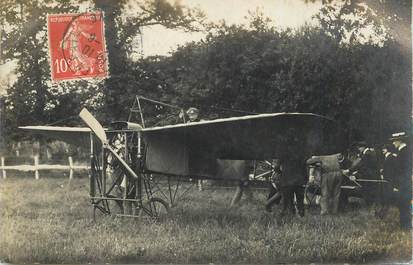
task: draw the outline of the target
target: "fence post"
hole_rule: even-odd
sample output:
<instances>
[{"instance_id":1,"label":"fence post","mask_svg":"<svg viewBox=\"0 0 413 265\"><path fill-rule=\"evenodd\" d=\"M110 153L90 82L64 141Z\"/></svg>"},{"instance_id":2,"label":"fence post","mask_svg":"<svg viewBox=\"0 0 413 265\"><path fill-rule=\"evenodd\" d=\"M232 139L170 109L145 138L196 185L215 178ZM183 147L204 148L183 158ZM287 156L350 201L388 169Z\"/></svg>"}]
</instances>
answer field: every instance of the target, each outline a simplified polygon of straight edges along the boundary
<instances>
[{"instance_id":1,"label":"fence post","mask_svg":"<svg viewBox=\"0 0 413 265\"><path fill-rule=\"evenodd\" d=\"M20 157L20 154L21 142L18 142L16 148L15 153L16 151L16 157Z\"/></svg>"},{"instance_id":2,"label":"fence post","mask_svg":"<svg viewBox=\"0 0 413 265\"><path fill-rule=\"evenodd\" d=\"M3 179L6 179L7 178L6 171L4 167L5 167L5 158L3 157L1 157L2 174Z\"/></svg>"},{"instance_id":3,"label":"fence post","mask_svg":"<svg viewBox=\"0 0 413 265\"><path fill-rule=\"evenodd\" d=\"M37 156L34 156L34 160L35 174L35 179L38 180L39 178L39 173L38 169L39 161L39 156L35 155Z\"/></svg>"},{"instance_id":4,"label":"fence post","mask_svg":"<svg viewBox=\"0 0 413 265\"><path fill-rule=\"evenodd\" d=\"M71 156L68 157L70 170L69 177L69 179L72 179L73 177L73 160Z\"/></svg>"}]
</instances>

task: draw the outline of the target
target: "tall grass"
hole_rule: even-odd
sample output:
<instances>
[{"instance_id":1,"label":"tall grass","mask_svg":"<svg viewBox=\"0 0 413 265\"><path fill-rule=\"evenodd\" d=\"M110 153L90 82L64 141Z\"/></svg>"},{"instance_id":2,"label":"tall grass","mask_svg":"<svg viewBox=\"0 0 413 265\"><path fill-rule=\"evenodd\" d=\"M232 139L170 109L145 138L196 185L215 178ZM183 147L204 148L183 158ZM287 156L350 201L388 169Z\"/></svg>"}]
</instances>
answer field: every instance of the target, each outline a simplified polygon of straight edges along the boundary
<instances>
[{"instance_id":1,"label":"tall grass","mask_svg":"<svg viewBox=\"0 0 413 265\"><path fill-rule=\"evenodd\" d=\"M277 210L273 213L265 213L263 205L265 193L254 193L255 201L251 203L245 202L238 208L229 208L229 202L234 190L191 191L186 200L180 202L166 219L160 222L152 222L144 219L102 218L93 223L88 197L87 179L46 179L36 180L24 178L0 180L0 261L16 263L129 263L272 263L286 262L290 263L337 262L409 261L411 257L411 234L398 229L397 209L392 209L384 220L375 219L370 209L357 208L337 216L319 217L317 210L308 211L304 218L287 218L277 221Z\"/></svg>"}]
</instances>

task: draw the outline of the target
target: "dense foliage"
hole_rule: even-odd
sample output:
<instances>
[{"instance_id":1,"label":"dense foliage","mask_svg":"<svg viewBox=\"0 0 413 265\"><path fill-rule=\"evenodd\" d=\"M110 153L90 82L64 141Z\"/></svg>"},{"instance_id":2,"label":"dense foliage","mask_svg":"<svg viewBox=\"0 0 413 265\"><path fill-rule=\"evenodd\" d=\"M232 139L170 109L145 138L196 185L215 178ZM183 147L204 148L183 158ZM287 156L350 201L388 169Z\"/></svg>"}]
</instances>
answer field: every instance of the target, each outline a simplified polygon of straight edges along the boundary
<instances>
[{"instance_id":1,"label":"dense foliage","mask_svg":"<svg viewBox=\"0 0 413 265\"><path fill-rule=\"evenodd\" d=\"M200 10L187 8L178 2L173 4L166 0L143 0L138 2L123 0L119 1L105 0L75 0L71 1L59 0L40 0L30 1L6 0L0 2L1 48L1 59L6 62L11 60L17 63L16 73L18 79L12 86L7 88L6 107L6 134L10 140L18 140L28 137L16 128L21 125L38 124L54 124L62 121L70 125L79 123L78 119L73 120L77 115L82 107L86 106L97 113L99 118L110 119L121 115L116 110L118 98L123 94L122 85L128 81L132 72L128 71L134 49L132 40L139 35L141 27L151 25L162 25L169 28L177 28L185 30L197 30L201 27L204 16ZM92 11L98 9L104 11L106 44L109 51L110 79L90 81L85 80L52 84L50 77L50 69L48 56L47 27L46 19L48 14L69 13Z\"/></svg>"},{"instance_id":2,"label":"dense foliage","mask_svg":"<svg viewBox=\"0 0 413 265\"><path fill-rule=\"evenodd\" d=\"M201 108L204 117L212 118L222 115L221 109L234 109L257 113L274 112L311 112L326 115L339 121L352 140L364 138L373 143L381 142L393 132L406 129L410 114L410 74L409 57L404 54L397 43L389 40L381 45L372 43L348 45L343 45L324 31L318 28L307 26L297 31L279 31L261 24L261 27L250 29L234 26L222 26L217 34L211 34L203 41L186 45L167 58L149 58L135 64L135 79L125 87L127 92L119 101L119 106L127 106L131 104L130 95L139 94L161 99L183 106L197 106ZM235 111L230 115L238 115Z\"/></svg>"},{"instance_id":3,"label":"dense foliage","mask_svg":"<svg viewBox=\"0 0 413 265\"><path fill-rule=\"evenodd\" d=\"M329 1L317 16L318 26L304 26L297 30L274 28L261 14L252 14L249 25L243 26L220 24L208 29L209 33L205 39L180 47L168 57L151 57L132 61L133 45L130 37L140 33L140 26L158 24L173 28L196 30L200 28L193 25L204 19L201 13L192 13L180 5L171 6L166 0L144 1L135 19L122 20L122 13L130 2L126 1L102 1L94 1L95 6L108 11L110 15L105 18L111 78L102 83L81 82L67 83L56 86L50 84L45 38L30 38L31 35L45 34L45 21L36 19L39 13L50 12L50 5L30 4L31 8L23 11L32 15L17 25L16 43L23 44L8 55L18 59L18 80L8 91L8 128L11 136L22 137L15 133L17 125L49 123L74 115L85 105L99 113L100 120L126 119L136 94L184 107L195 106L200 107L204 118L240 115L240 112L224 113L225 108L257 113L274 112L312 112L332 117L340 123L350 139L363 138L373 143L381 142L393 132L411 129L411 49L403 46L385 29L380 21L372 19L372 13L359 6L355 8L349 4L338 7ZM363 28L372 27L376 39L364 37ZM356 23L349 18L349 14L366 17L363 23ZM160 114L158 108L147 110L147 118ZM161 117L166 117L168 110L161 109ZM31 27L27 27L29 21L37 21ZM11 21L19 16L18 11L13 18L5 18ZM65 6L67 11L76 10L70 6ZM58 5L52 8L62 8Z\"/></svg>"}]
</instances>

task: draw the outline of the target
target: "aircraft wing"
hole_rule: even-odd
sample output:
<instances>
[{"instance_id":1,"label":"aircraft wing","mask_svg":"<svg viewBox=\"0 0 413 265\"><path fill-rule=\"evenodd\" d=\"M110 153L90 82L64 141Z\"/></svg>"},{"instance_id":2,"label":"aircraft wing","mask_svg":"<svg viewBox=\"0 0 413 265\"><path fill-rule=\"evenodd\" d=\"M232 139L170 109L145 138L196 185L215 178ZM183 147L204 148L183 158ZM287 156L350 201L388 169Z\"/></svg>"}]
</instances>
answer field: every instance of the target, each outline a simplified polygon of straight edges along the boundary
<instances>
[{"instance_id":1,"label":"aircraft wing","mask_svg":"<svg viewBox=\"0 0 413 265\"><path fill-rule=\"evenodd\" d=\"M160 172L187 175L213 175L208 168L214 168L217 159L232 160L259 160L275 158L293 157L305 159L313 155L326 155L344 151L344 145L338 131L337 124L332 120L324 116L308 113L271 113L198 122L141 129L147 147L146 154L146 165L149 170Z\"/></svg>"},{"instance_id":2,"label":"aircraft wing","mask_svg":"<svg viewBox=\"0 0 413 265\"><path fill-rule=\"evenodd\" d=\"M74 145L88 148L90 144L90 135L91 129L84 127L70 127L48 126L22 126L18 128L29 132L35 135L41 135L46 137L52 139L60 140Z\"/></svg>"},{"instance_id":3,"label":"aircraft wing","mask_svg":"<svg viewBox=\"0 0 413 265\"><path fill-rule=\"evenodd\" d=\"M205 121L159 127L139 129L144 139L145 153L145 166L147 170L166 174L224 179L239 179L247 169L245 164L237 161L270 159L275 158L295 157L303 160L315 155L327 155L343 151L345 146L338 132L337 124L332 120L320 115L308 113L271 113ZM80 146L89 146L89 128L44 126L26 126L20 128L34 133L61 140Z\"/></svg>"}]
</instances>

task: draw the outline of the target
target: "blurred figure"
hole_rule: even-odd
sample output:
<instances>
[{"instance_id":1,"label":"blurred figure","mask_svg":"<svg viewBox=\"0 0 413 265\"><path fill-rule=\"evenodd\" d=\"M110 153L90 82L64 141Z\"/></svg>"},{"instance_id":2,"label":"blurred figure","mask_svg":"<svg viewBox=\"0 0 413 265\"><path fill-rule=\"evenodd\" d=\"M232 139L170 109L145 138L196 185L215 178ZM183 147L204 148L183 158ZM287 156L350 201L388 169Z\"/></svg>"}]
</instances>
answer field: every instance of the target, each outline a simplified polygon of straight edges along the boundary
<instances>
[{"instance_id":1,"label":"blurred figure","mask_svg":"<svg viewBox=\"0 0 413 265\"><path fill-rule=\"evenodd\" d=\"M305 190L305 203L307 199L307 202L310 207L313 204L319 204L319 201L321 193L321 182L322 172L321 163L315 162L316 163L312 163L308 164L308 177L309 177Z\"/></svg>"},{"instance_id":2,"label":"blurred figure","mask_svg":"<svg viewBox=\"0 0 413 265\"><path fill-rule=\"evenodd\" d=\"M224 174L225 175L229 174L233 176L237 176L239 178L235 193L230 203L230 207L233 207L239 204L244 193L245 193L247 201L253 201L253 195L251 190L249 186L250 183L249 178L249 171L251 166L250 161L240 160L219 160L221 164L231 170Z\"/></svg>"},{"instance_id":3,"label":"blurred figure","mask_svg":"<svg viewBox=\"0 0 413 265\"><path fill-rule=\"evenodd\" d=\"M246 175L246 178L242 179L239 180L235 193L231 201L230 206L231 207L233 207L239 204L244 193L245 192L247 199L247 201L251 201L253 198L253 196L249 187L249 182L248 175Z\"/></svg>"},{"instance_id":4,"label":"blurred figure","mask_svg":"<svg viewBox=\"0 0 413 265\"><path fill-rule=\"evenodd\" d=\"M272 173L270 181L271 182L270 189L265 208L267 212L271 212L272 210L271 209L274 204L279 204L282 198L280 188L279 188L282 171L280 161L277 159L273 159L271 163L272 171Z\"/></svg>"}]
</instances>

